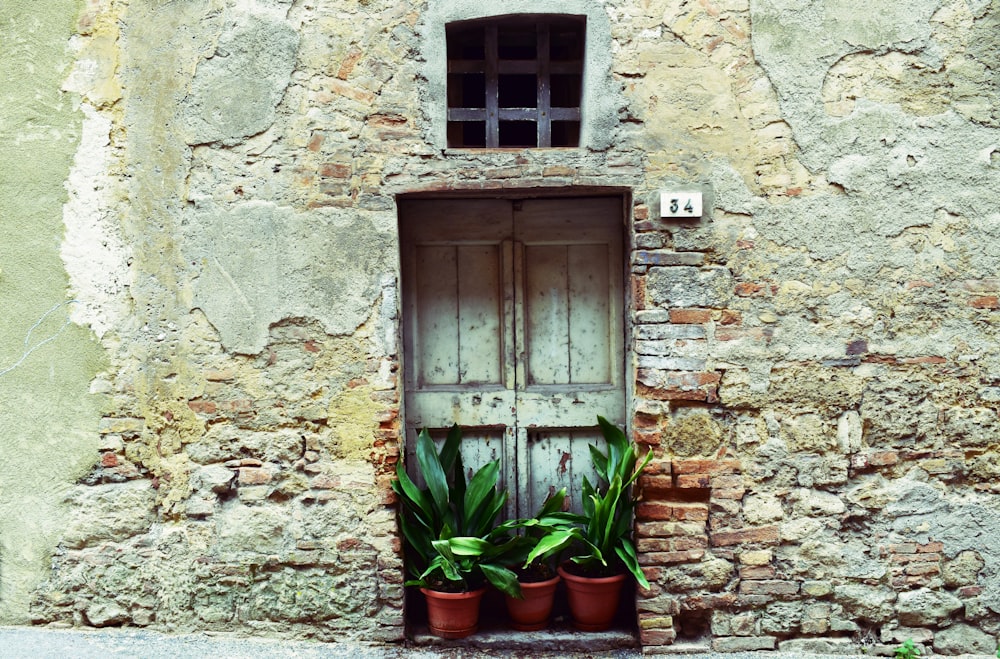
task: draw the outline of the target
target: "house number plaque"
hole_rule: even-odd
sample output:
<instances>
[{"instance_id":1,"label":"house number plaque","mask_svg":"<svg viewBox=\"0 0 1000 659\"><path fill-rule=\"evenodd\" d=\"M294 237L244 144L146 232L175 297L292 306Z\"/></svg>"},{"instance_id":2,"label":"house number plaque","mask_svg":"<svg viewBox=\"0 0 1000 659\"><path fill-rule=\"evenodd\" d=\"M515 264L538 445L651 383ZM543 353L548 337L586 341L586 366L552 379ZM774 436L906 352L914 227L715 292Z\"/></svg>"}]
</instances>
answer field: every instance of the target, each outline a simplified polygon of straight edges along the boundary
<instances>
[{"instance_id":1,"label":"house number plaque","mask_svg":"<svg viewBox=\"0 0 1000 659\"><path fill-rule=\"evenodd\" d=\"M696 218L702 216L702 193L698 191L671 191L660 193L660 212L661 218Z\"/></svg>"}]
</instances>

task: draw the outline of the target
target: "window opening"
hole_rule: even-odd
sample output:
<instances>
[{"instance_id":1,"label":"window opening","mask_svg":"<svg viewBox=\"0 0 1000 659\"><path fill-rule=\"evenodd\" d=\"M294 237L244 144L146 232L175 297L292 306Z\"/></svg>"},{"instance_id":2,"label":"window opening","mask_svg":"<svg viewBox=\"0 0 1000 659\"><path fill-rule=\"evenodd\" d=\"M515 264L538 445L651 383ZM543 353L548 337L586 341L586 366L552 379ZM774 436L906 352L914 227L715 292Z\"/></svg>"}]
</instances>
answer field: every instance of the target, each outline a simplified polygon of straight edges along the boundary
<instances>
[{"instance_id":1,"label":"window opening","mask_svg":"<svg viewBox=\"0 0 1000 659\"><path fill-rule=\"evenodd\" d=\"M446 26L448 70L447 87L447 130L449 147L575 147L579 145L581 112L583 61L586 20L584 16L529 15L496 19L456 22Z\"/></svg>"}]
</instances>

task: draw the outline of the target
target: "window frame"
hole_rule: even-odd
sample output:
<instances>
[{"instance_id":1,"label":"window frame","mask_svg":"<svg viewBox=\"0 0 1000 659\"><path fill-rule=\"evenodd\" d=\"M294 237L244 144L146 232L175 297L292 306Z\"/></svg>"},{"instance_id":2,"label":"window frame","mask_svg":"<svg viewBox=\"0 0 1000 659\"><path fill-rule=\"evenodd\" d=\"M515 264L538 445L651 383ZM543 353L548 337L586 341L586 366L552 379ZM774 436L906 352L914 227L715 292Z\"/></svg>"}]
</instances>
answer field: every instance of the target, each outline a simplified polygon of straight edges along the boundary
<instances>
[{"instance_id":1,"label":"window frame","mask_svg":"<svg viewBox=\"0 0 1000 659\"><path fill-rule=\"evenodd\" d=\"M556 147L579 147L581 143L584 95L583 91L587 45L587 16L574 14L520 14L453 22L446 25L447 57L447 91L446 130L449 148L504 148L512 145L527 148L553 148L553 122L568 122L572 136L558 138ZM505 75L535 75L535 103L534 107L505 107L500 105L500 78ZM502 58L500 52L504 44L502 30L513 28L522 30L533 27L536 41L534 59ZM481 107L453 104L453 76L472 74L484 76L484 97ZM533 122L536 128L535 144L526 146L501 143L501 122ZM578 86L575 91L577 106L552 106L552 77L558 75L575 76ZM552 33L554 28L575 31L577 56L566 59L552 59ZM463 35L481 30L483 35L483 58L452 57L452 53ZM482 122L485 128L484 144L473 144L474 140L465 140L463 123ZM463 135L462 139L452 139L452 133Z\"/></svg>"}]
</instances>

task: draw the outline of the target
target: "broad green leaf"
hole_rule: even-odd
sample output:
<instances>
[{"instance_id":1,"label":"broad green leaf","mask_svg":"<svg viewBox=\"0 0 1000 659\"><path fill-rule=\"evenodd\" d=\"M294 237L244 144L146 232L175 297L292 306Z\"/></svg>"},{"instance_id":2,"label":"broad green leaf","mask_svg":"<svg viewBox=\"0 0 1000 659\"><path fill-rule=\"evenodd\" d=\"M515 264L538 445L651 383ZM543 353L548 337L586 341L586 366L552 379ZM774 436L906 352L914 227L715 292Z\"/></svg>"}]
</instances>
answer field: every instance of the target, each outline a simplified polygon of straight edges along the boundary
<instances>
[{"instance_id":1,"label":"broad green leaf","mask_svg":"<svg viewBox=\"0 0 1000 659\"><path fill-rule=\"evenodd\" d=\"M588 445L592 463L596 472L602 480L610 480L610 476L608 474L608 457L596 446L591 444Z\"/></svg>"},{"instance_id":2,"label":"broad green leaf","mask_svg":"<svg viewBox=\"0 0 1000 659\"><path fill-rule=\"evenodd\" d=\"M565 486L546 499L536 517L540 518L550 514L562 511L567 492Z\"/></svg>"},{"instance_id":3,"label":"broad green leaf","mask_svg":"<svg viewBox=\"0 0 1000 659\"><path fill-rule=\"evenodd\" d=\"M509 495L506 489L496 493L486 502L486 506L470 522L473 528L473 533L480 536L485 535L492 526L494 522L506 503Z\"/></svg>"},{"instance_id":4,"label":"broad green leaf","mask_svg":"<svg viewBox=\"0 0 1000 659\"><path fill-rule=\"evenodd\" d=\"M420 431L417 441L416 451L418 462L432 498L439 517L443 518L448 513L449 492L448 483L440 462L436 448L426 428Z\"/></svg>"},{"instance_id":5,"label":"broad green leaf","mask_svg":"<svg viewBox=\"0 0 1000 659\"><path fill-rule=\"evenodd\" d=\"M456 458L459 456L462 437L462 433L460 428L457 424L453 424L448 433L440 453L440 463L445 473L451 473L453 469Z\"/></svg>"},{"instance_id":6,"label":"broad green leaf","mask_svg":"<svg viewBox=\"0 0 1000 659\"><path fill-rule=\"evenodd\" d=\"M448 542L450 550L455 556L471 556L478 557L489 551L493 546L488 542L478 537L464 536L449 538Z\"/></svg>"},{"instance_id":7,"label":"broad green leaf","mask_svg":"<svg viewBox=\"0 0 1000 659\"><path fill-rule=\"evenodd\" d=\"M492 494L497 483L499 474L499 461L495 460L488 463L478 470L471 480L465 493L464 506L467 521L483 508L488 496Z\"/></svg>"},{"instance_id":8,"label":"broad green leaf","mask_svg":"<svg viewBox=\"0 0 1000 659\"><path fill-rule=\"evenodd\" d=\"M650 585L638 563L635 548L629 540L623 538L621 544L615 548L616 553L641 586L648 589Z\"/></svg>"},{"instance_id":9,"label":"broad green leaf","mask_svg":"<svg viewBox=\"0 0 1000 659\"><path fill-rule=\"evenodd\" d=\"M653 457L653 451L649 449L637 468L635 468L631 476L625 484L627 486L632 484L641 474Z\"/></svg>"},{"instance_id":10,"label":"broad green leaf","mask_svg":"<svg viewBox=\"0 0 1000 659\"><path fill-rule=\"evenodd\" d=\"M419 489L407 475L401 461L396 464L397 479L393 481L393 489L408 503L410 503L421 511L426 519L433 519L434 515L431 505L424 492Z\"/></svg>"},{"instance_id":11,"label":"broad green leaf","mask_svg":"<svg viewBox=\"0 0 1000 659\"><path fill-rule=\"evenodd\" d=\"M582 539L579 530L574 528L557 531L548 534L541 538L526 558L524 565L526 567L540 557L547 557L561 551L567 547L575 540Z\"/></svg>"},{"instance_id":12,"label":"broad green leaf","mask_svg":"<svg viewBox=\"0 0 1000 659\"><path fill-rule=\"evenodd\" d=\"M510 570L501 566L489 563L484 563L479 566L487 580L502 592L512 597L518 598L522 598L520 587L515 574Z\"/></svg>"}]
</instances>

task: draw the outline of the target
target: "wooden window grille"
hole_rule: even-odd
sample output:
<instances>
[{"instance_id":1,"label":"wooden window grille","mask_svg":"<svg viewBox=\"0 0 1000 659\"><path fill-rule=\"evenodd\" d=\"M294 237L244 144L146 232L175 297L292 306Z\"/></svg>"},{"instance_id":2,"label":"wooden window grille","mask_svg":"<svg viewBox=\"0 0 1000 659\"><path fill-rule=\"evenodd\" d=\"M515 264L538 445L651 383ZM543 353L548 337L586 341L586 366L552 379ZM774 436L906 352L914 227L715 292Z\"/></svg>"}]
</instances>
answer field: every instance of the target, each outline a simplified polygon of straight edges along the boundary
<instances>
[{"instance_id":1,"label":"wooden window grille","mask_svg":"<svg viewBox=\"0 0 1000 659\"><path fill-rule=\"evenodd\" d=\"M449 147L476 148L577 147L580 139L583 64L586 20L584 16L546 15L522 15L513 17L452 23L446 26L448 71L447 92L447 131Z\"/></svg>"}]
</instances>

